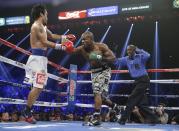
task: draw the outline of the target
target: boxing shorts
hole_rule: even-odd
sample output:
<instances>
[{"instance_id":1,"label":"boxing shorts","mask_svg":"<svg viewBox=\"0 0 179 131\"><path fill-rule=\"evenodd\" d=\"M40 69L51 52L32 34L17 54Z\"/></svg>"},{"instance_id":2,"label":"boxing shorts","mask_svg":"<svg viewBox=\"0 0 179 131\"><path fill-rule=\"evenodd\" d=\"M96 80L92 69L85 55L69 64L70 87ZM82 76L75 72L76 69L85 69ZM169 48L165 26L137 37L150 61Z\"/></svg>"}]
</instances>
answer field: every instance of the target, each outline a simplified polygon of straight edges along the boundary
<instances>
[{"instance_id":1,"label":"boxing shorts","mask_svg":"<svg viewBox=\"0 0 179 131\"><path fill-rule=\"evenodd\" d=\"M33 86L31 87L42 88L47 84L48 75L47 77L47 66L48 60L46 56L46 50L45 50L38 48L34 48L36 49L32 49L32 55L30 55L26 64L25 75L24 83L29 84L30 84Z\"/></svg>"},{"instance_id":2,"label":"boxing shorts","mask_svg":"<svg viewBox=\"0 0 179 131\"><path fill-rule=\"evenodd\" d=\"M95 93L99 94L106 93L104 92L108 93L109 83L111 76L111 68L109 67L107 68L103 68L91 69L92 73L91 75L92 85L94 95Z\"/></svg>"}]
</instances>

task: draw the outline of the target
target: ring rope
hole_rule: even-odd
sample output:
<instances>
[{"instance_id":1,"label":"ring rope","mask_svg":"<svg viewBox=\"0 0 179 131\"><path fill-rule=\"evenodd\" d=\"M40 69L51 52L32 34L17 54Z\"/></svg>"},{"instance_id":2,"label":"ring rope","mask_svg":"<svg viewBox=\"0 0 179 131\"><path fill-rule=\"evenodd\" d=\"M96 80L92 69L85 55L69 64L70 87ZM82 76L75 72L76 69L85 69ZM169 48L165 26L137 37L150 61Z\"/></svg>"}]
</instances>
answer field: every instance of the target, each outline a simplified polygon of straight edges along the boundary
<instances>
[{"instance_id":1,"label":"ring rope","mask_svg":"<svg viewBox=\"0 0 179 131\"><path fill-rule=\"evenodd\" d=\"M0 43L14 49L18 51L27 55L31 55L32 53L28 51L26 51L26 50L15 45L1 38L0 39ZM48 61L48 64L56 68L56 69L61 71L62 70L69 70L51 61Z\"/></svg>"},{"instance_id":2,"label":"ring rope","mask_svg":"<svg viewBox=\"0 0 179 131\"><path fill-rule=\"evenodd\" d=\"M0 103L9 104L21 104L25 105L27 102L27 100L17 99L8 98L4 98L0 97ZM67 103L59 103L49 102L37 101L33 104L36 106L42 106L55 107L59 107L66 106L69 104Z\"/></svg>"},{"instance_id":3,"label":"ring rope","mask_svg":"<svg viewBox=\"0 0 179 131\"><path fill-rule=\"evenodd\" d=\"M93 108L95 106L92 104L87 104L79 103L74 104L79 107ZM179 110L179 107L164 107L164 109L169 110ZM154 109L158 107L150 106L149 108ZM124 109L126 106L120 106L120 108ZM107 107L109 106L103 105L101 106L103 107Z\"/></svg>"},{"instance_id":4,"label":"ring rope","mask_svg":"<svg viewBox=\"0 0 179 131\"><path fill-rule=\"evenodd\" d=\"M179 68L174 68L170 69L148 69L147 72L152 72L150 73L157 72L179 72ZM127 73L130 71L126 70L112 70L111 73L117 73L115 74L120 73ZM91 71L87 71L83 70L85 71L77 71L77 73L82 74L87 74L91 73Z\"/></svg>"},{"instance_id":5,"label":"ring rope","mask_svg":"<svg viewBox=\"0 0 179 131\"><path fill-rule=\"evenodd\" d=\"M10 64L14 66L18 67L22 69L31 69L24 64L10 59L2 56L0 54L0 61L5 63ZM65 82L66 84L68 80L57 76L52 74L48 73L48 77L52 79L56 80L60 82Z\"/></svg>"},{"instance_id":6,"label":"ring rope","mask_svg":"<svg viewBox=\"0 0 179 131\"><path fill-rule=\"evenodd\" d=\"M68 103L58 103L50 102L36 101L34 105L37 106L42 106L55 107L59 107L68 106ZM0 97L0 103L9 104L21 104L25 105L27 101L28 100L16 99L8 98L4 98ZM88 104L76 103L75 106L80 107L93 108L94 106L94 104ZM169 110L179 110L179 107L164 107L164 109ZM150 108L154 109L157 107L150 106ZM120 106L121 108L125 108L127 106ZM102 105L102 107L107 107L106 105Z\"/></svg>"},{"instance_id":7,"label":"ring rope","mask_svg":"<svg viewBox=\"0 0 179 131\"><path fill-rule=\"evenodd\" d=\"M9 85L14 87L25 88L31 88L31 85L25 84L16 83L2 80L0 80L0 87L5 85ZM42 90L45 92L49 92L47 93L55 94L63 96L63 95L67 95L67 92L61 92L55 91L44 89Z\"/></svg>"},{"instance_id":8,"label":"ring rope","mask_svg":"<svg viewBox=\"0 0 179 131\"><path fill-rule=\"evenodd\" d=\"M179 79L167 79L163 80L150 80L150 83L154 83L165 84L178 84L179 83ZM126 83L124 84L130 83L134 83L134 80L110 80L110 83ZM92 81L85 81L79 80L81 81L77 81L77 83L83 84L92 83Z\"/></svg>"},{"instance_id":9,"label":"ring rope","mask_svg":"<svg viewBox=\"0 0 179 131\"><path fill-rule=\"evenodd\" d=\"M0 86L3 85L10 85L15 87L26 88L30 88L30 85L15 83L2 80L0 80ZM44 92L46 92L59 95L60 96L64 96L68 95L68 92L63 92L53 91L51 90L43 89ZM150 95L148 96L155 97L159 97L174 98L178 98L179 96L179 95ZM119 97L128 97L131 95L123 94L109 94L110 97L116 97L114 96ZM91 97L95 95L93 94L78 94L75 96L80 96Z\"/></svg>"},{"instance_id":10,"label":"ring rope","mask_svg":"<svg viewBox=\"0 0 179 131\"><path fill-rule=\"evenodd\" d=\"M8 58L4 57L0 55L0 61L6 63L10 64L23 69L28 68L26 65L17 61L12 60ZM166 80L150 80L151 83L155 83L168 84L177 84L179 83L179 79L170 79ZM68 81L68 80L57 76L52 74L48 73L48 77L55 80L59 81L59 83L67 83ZM110 83L132 83L135 81L133 80L111 80ZM82 81L78 80L77 83L83 84L87 83L91 83L91 81Z\"/></svg>"},{"instance_id":11,"label":"ring rope","mask_svg":"<svg viewBox=\"0 0 179 131\"><path fill-rule=\"evenodd\" d=\"M19 99L5 98L0 97L0 103L11 104L26 104L26 100ZM48 102L36 101L35 105L38 106L42 106L57 107L67 106L69 104L67 103L56 103ZM4 84L8 85L7 84L18 87L24 87L24 88L28 86L26 85L24 85L16 83L9 82L0 80L0 85ZM92 104L86 104L76 103L75 105L79 107L85 107L90 108L95 106ZM174 98L179 97L179 95L151 95L149 96L162 97L167 97ZM179 110L179 107L165 107L165 109L170 110ZM121 94L123 95L117 94L111 94L108 96L118 96L127 97L130 95ZM79 96L93 96L93 94L79 94L81 95L76 95ZM68 95L68 93L66 92L62 92L57 94ZM108 106L102 105L102 107L106 107ZM125 108L125 106L121 106L119 107ZM149 107L152 108L157 108L155 107ZM49 89L48 92L51 92ZM54 93L56 93L55 91Z\"/></svg>"},{"instance_id":12,"label":"ring rope","mask_svg":"<svg viewBox=\"0 0 179 131\"><path fill-rule=\"evenodd\" d=\"M178 98L179 96L179 95L148 95L151 97L160 97L173 98ZM125 94L109 94L109 97L128 97L131 95ZM76 96L83 96L88 97L92 97L95 95L93 94L80 94L78 95L78 93Z\"/></svg>"},{"instance_id":13,"label":"ring rope","mask_svg":"<svg viewBox=\"0 0 179 131\"><path fill-rule=\"evenodd\" d=\"M18 51L27 55L31 55L31 52L25 50L5 40L1 38L0 39L0 43L5 45ZM58 70L62 71L61 75L62 74L66 74L70 73L69 69L67 69L53 62L49 61L48 60L48 64L49 64L54 67ZM179 72L179 68L175 68L171 69L149 69L146 71L151 72ZM128 73L128 70L112 70L111 74L112 73ZM77 71L77 73L82 74L88 74L92 72L90 71Z\"/></svg>"},{"instance_id":14,"label":"ring rope","mask_svg":"<svg viewBox=\"0 0 179 131\"><path fill-rule=\"evenodd\" d=\"M10 85L15 87L26 88L30 88L31 86L26 84L22 84L10 82L2 80L0 80L0 86L3 85ZM55 91L44 89L42 90L45 92L46 92L54 94L61 96L65 96L68 95L68 92L61 92ZM155 97L162 97L171 98L175 98L179 97L179 95L150 95L148 96ZM128 97L131 95L123 94L109 94L110 97L116 97L114 96L121 97ZM85 96L90 96L90 97L95 95L93 94L78 94L75 96L83 96L87 97Z\"/></svg>"},{"instance_id":15,"label":"ring rope","mask_svg":"<svg viewBox=\"0 0 179 131\"><path fill-rule=\"evenodd\" d=\"M2 56L0 54L0 61L3 62L10 64L23 69L28 68L25 64L18 62ZM177 84L179 83L179 79L170 79L166 80L150 80L151 83L155 83L168 84ZM55 80L59 81L59 83L67 83L68 81L68 80L57 76L52 74L48 73L48 77ZM135 81L133 80L111 80L110 83L132 83ZM79 80L76 82L82 84L91 83L91 81L82 81Z\"/></svg>"}]
</instances>

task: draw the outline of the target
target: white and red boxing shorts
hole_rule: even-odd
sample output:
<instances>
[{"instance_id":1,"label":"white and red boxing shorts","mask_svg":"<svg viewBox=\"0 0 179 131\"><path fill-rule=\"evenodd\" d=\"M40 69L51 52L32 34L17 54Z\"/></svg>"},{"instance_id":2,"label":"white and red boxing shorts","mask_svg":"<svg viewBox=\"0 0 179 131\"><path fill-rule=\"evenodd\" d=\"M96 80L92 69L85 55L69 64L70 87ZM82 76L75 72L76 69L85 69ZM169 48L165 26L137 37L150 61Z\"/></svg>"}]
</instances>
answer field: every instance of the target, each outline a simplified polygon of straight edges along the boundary
<instances>
[{"instance_id":1,"label":"white and red boxing shorts","mask_svg":"<svg viewBox=\"0 0 179 131\"><path fill-rule=\"evenodd\" d=\"M26 64L26 66L29 68L25 69L25 76L24 83L30 84L34 87L39 88L43 88L47 83L48 76L47 75L47 66L48 60L46 56L32 55L30 55Z\"/></svg>"}]
</instances>

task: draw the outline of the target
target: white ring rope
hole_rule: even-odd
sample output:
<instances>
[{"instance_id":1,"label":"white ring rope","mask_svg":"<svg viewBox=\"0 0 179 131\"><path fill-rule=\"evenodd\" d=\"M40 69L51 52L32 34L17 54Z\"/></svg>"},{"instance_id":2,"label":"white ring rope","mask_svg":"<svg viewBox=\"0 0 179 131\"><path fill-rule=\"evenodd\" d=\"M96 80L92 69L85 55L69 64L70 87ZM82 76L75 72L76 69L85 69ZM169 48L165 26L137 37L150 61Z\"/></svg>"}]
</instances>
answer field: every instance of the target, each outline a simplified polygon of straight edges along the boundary
<instances>
[{"instance_id":1,"label":"white ring rope","mask_svg":"<svg viewBox=\"0 0 179 131\"><path fill-rule=\"evenodd\" d=\"M36 106L40 106L53 107L59 107L68 106L68 103L56 103L50 102L36 101L34 105ZM26 100L19 99L5 98L0 97L0 103L11 104L20 104L24 105L26 104ZM74 105L78 107L93 108L94 106L94 104L90 104L77 103ZM164 109L169 110L179 110L179 107L164 107ZM150 108L154 109L157 107L150 106ZM101 106L107 108L109 107L105 105L104 105ZM121 108L125 108L127 106L120 106Z\"/></svg>"},{"instance_id":2,"label":"white ring rope","mask_svg":"<svg viewBox=\"0 0 179 131\"><path fill-rule=\"evenodd\" d=\"M160 97L173 98L178 98L179 96L179 95L149 95L147 96L156 97ZM128 97L131 95L125 94L109 94L109 97ZM76 96L81 96L88 97L92 97L95 95L93 94L80 94L78 95L78 93Z\"/></svg>"},{"instance_id":3,"label":"white ring rope","mask_svg":"<svg viewBox=\"0 0 179 131\"><path fill-rule=\"evenodd\" d=\"M167 79L163 80L150 80L150 83L154 83L165 84L178 84L179 83L179 79ZM126 83L124 84L130 83L134 83L134 80L110 80L110 83ZM83 84L92 83L91 81L85 81L79 80L81 81L77 81L77 83Z\"/></svg>"},{"instance_id":4,"label":"white ring rope","mask_svg":"<svg viewBox=\"0 0 179 131\"><path fill-rule=\"evenodd\" d=\"M31 69L28 67L24 64L10 59L2 56L0 54L0 61L14 66L18 67L22 69ZM48 77L52 79L56 80L63 83L67 83L68 81L68 80L57 76L52 74L48 73Z\"/></svg>"},{"instance_id":5,"label":"white ring rope","mask_svg":"<svg viewBox=\"0 0 179 131\"><path fill-rule=\"evenodd\" d=\"M0 61L6 63L13 65L22 69L27 69L25 68L29 69L25 64L18 62L2 56L0 54ZM177 84L179 83L179 79L167 79L163 80L150 80L151 83L155 83L166 84ZM48 77L55 80L59 81L59 83L67 83L68 81L68 80L57 76L52 74L48 73ZM110 83L127 83L125 84L129 83L133 83L135 81L133 80L110 80ZM86 81L79 80L76 82L82 84L91 83L91 81Z\"/></svg>"},{"instance_id":6,"label":"white ring rope","mask_svg":"<svg viewBox=\"0 0 179 131\"><path fill-rule=\"evenodd\" d=\"M15 83L2 80L0 80L0 86L3 85L9 85L15 87L25 88L29 88L31 87L30 85ZM68 92L61 92L55 91L44 89L42 90L45 92L46 92L62 96L64 96L68 95ZM148 96L155 97L162 97L171 98L175 98L179 97L179 95L150 95ZM131 95L125 94L109 94L109 97L117 97L115 96L120 97L128 97ZM87 97L86 96L92 97L95 95L93 94L76 94L76 96L83 96Z\"/></svg>"},{"instance_id":7,"label":"white ring rope","mask_svg":"<svg viewBox=\"0 0 179 131\"><path fill-rule=\"evenodd\" d=\"M27 102L27 100L17 99L8 98L4 98L0 97L0 103L9 104L21 104L25 105ZM66 106L69 104L67 103L54 103L50 102L36 101L34 105L37 106L42 106L55 107L59 107Z\"/></svg>"},{"instance_id":8,"label":"white ring rope","mask_svg":"<svg viewBox=\"0 0 179 131\"><path fill-rule=\"evenodd\" d=\"M13 65L22 69L29 69L25 64L9 59L0 55L0 61L5 63ZM5 98L0 97L0 103L11 104L26 104L26 100L19 99ZM40 106L58 107L66 106L69 104L67 103L55 103L49 102L35 101L37 102L33 105ZM179 79L169 79L167 80L150 80L151 83L170 84L177 84L179 83ZM59 81L59 83L67 83L68 81L68 80L57 76L52 74L48 73L48 77L55 80ZM132 83L135 81L133 80L111 80L110 83ZM94 107L94 105L92 104L83 104L77 103L76 106L81 107ZM179 97L178 95L151 95L151 96L168 97L174 98ZM165 107L165 109L170 110L179 110L179 107ZM90 83L92 82L90 81L77 81L77 83L83 84ZM90 96L94 94L92 94L81 94L81 96ZM117 95L120 96L124 96L128 97L128 95ZM106 107L108 106L102 105L102 107ZM149 107L152 108L157 108L155 107ZM47 92L50 92L48 89ZM120 107L124 107L126 106L122 106ZM68 94L67 92L66 94ZM113 95L115 95L114 93Z\"/></svg>"},{"instance_id":9,"label":"white ring rope","mask_svg":"<svg viewBox=\"0 0 179 131\"><path fill-rule=\"evenodd\" d=\"M29 88L31 87L30 85L15 83L2 80L0 80L0 86L3 85L9 85L15 87L25 88ZM64 96L68 95L68 92L61 92L55 91L44 89L42 90L45 92L46 92L62 96ZM148 96L155 97L162 97L171 98L175 98L179 97L179 95L150 95ZM128 97L131 95L125 94L109 94L110 97L117 97L115 96L120 97ZM76 96L83 96L87 97L86 96L92 97L95 95L93 94L76 94Z\"/></svg>"},{"instance_id":10,"label":"white ring rope","mask_svg":"<svg viewBox=\"0 0 179 131\"><path fill-rule=\"evenodd\" d=\"M31 85L16 83L2 80L0 80L0 88L2 84L3 85L9 85L14 87L25 88L31 88ZM65 95L68 93L66 92L61 92L50 90L44 88L43 91L46 92L53 94L61 95Z\"/></svg>"},{"instance_id":11,"label":"white ring rope","mask_svg":"<svg viewBox=\"0 0 179 131\"><path fill-rule=\"evenodd\" d=\"M93 108L94 106L94 104L88 104L76 103L75 105L79 107ZM179 107L164 107L164 109L169 110L179 110ZM158 107L150 106L149 108L154 109ZM120 108L124 108L123 109L127 106L120 106ZM107 107L109 106L103 105L101 106L103 107Z\"/></svg>"}]
</instances>

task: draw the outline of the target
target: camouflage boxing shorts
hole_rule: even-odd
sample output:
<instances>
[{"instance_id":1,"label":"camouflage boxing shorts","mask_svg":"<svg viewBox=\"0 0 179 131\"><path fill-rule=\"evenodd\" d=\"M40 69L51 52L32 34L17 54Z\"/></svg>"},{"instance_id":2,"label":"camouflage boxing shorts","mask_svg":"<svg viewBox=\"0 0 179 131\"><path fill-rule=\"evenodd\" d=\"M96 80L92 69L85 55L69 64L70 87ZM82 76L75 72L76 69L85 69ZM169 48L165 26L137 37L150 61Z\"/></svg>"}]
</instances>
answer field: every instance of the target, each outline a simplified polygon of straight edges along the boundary
<instances>
[{"instance_id":1,"label":"camouflage boxing shorts","mask_svg":"<svg viewBox=\"0 0 179 131\"><path fill-rule=\"evenodd\" d=\"M94 73L92 69L92 72L91 77L92 83L93 93L96 94L108 93L109 83L111 76L111 68L107 68L107 69L101 71L95 72Z\"/></svg>"}]
</instances>

